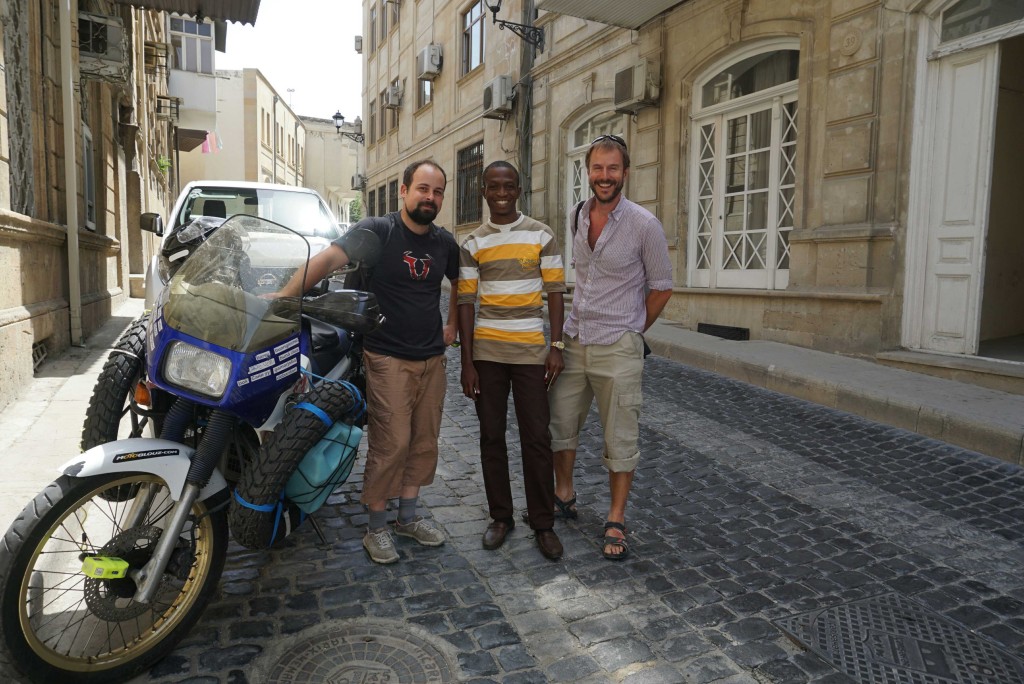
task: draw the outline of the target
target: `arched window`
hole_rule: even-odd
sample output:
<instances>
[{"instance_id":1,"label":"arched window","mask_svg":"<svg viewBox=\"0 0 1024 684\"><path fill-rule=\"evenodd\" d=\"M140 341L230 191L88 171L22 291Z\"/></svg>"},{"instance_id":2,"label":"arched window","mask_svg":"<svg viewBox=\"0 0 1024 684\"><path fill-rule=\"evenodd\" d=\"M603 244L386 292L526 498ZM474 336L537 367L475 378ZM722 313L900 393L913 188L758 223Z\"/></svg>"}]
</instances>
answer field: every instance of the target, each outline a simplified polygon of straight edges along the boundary
<instances>
[{"instance_id":1,"label":"arched window","mask_svg":"<svg viewBox=\"0 0 1024 684\"><path fill-rule=\"evenodd\" d=\"M692 136L689 272L692 287L782 289L788 285L789 253L789 234L794 225L796 173L798 50L788 44L774 44L749 50L714 68L697 83Z\"/></svg>"},{"instance_id":2,"label":"arched window","mask_svg":"<svg viewBox=\"0 0 1024 684\"><path fill-rule=\"evenodd\" d=\"M568 140L567 157L568 161L566 181L566 202L567 212L572 212L577 204L591 196L585 160L586 152L593 140L602 135L614 134L625 139L625 115L611 111L607 111L591 116L570 130ZM570 227L566 232L565 249L566 277L569 282L574 282L574 270L570 267L572 259L572 236Z\"/></svg>"}]
</instances>

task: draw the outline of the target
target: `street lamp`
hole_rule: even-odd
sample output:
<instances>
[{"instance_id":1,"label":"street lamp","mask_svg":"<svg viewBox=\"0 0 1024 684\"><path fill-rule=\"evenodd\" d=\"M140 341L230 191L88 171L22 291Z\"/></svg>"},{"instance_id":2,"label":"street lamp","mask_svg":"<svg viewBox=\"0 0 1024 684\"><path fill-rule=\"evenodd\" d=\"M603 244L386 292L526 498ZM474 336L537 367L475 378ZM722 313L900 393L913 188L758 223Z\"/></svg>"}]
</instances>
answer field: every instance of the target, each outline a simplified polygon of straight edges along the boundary
<instances>
[{"instance_id":1,"label":"street lamp","mask_svg":"<svg viewBox=\"0 0 1024 684\"><path fill-rule=\"evenodd\" d=\"M544 46L544 32L542 28L537 27L525 24L521 24L497 19L497 13L501 10L502 0L487 0L486 4L488 8L492 13L493 23L497 24L501 30L508 28L526 42L537 47L540 52L543 52Z\"/></svg>"},{"instance_id":2,"label":"street lamp","mask_svg":"<svg viewBox=\"0 0 1024 684\"><path fill-rule=\"evenodd\" d=\"M332 117L338 133L342 136L350 139L359 144L364 144L365 137L362 131L362 123L361 118L357 116L353 124L355 131L353 132L342 131L345 121L345 117L341 114L339 109Z\"/></svg>"}]
</instances>

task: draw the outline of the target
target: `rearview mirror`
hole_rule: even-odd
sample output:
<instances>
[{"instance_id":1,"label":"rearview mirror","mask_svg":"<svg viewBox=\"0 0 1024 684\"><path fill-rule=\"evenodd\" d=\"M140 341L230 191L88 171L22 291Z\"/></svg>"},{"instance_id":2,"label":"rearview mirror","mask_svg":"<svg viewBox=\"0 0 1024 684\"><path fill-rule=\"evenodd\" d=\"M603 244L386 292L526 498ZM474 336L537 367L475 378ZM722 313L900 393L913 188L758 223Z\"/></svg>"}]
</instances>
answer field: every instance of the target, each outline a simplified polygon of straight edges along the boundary
<instances>
[{"instance_id":1,"label":"rearview mirror","mask_svg":"<svg viewBox=\"0 0 1024 684\"><path fill-rule=\"evenodd\" d=\"M373 267L381 256L382 246L377 234L365 228L356 228L349 231L340 239L339 243L351 262L358 262L365 267Z\"/></svg>"},{"instance_id":2,"label":"rearview mirror","mask_svg":"<svg viewBox=\"0 0 1024 684\"><path fill-rule=\"evenodd\" d=\"M144 231L153 233L159 236L163 236L164 228L162 217L158 213L147 212L140 215L140 229Z\"/></svg>"}]
</instances>

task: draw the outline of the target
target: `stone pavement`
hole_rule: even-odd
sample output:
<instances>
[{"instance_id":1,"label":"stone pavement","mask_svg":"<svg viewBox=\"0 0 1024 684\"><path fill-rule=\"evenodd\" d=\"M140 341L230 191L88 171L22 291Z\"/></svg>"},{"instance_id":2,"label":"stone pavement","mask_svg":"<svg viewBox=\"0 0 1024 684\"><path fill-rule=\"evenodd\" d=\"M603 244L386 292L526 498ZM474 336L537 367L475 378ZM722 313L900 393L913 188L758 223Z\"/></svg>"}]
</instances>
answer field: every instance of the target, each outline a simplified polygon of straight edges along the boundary
<instances>
[{"instance_id":1,"label":"stone pavement","mask_svg":"<svg viewBox=\"0 0 1024 684\"><path fill-rule=\"evenodd\" d=\"M580 518L555 525L567 551L561 562L545 561L523 524L497 552L483 551L479 541L488 519L479 469L476 414L458 389L458 353L449 351L449 393L442 426L438 478L422 492L423 512L447 531L450 542L432 550L398 537L401 563L377 567L365 557L360 542L366 518L358 501L362 463L318 515L329 543L322 549L311 529L301 529L273 550L253 552L233 546L219 593L185 643L135 683L391 681L705 683L898 681L1020 683L1024 677L1024 471L1018 466L926 437L654 356L646 364L640 462L627 516L633 555L620 564L600 556L600 533L609 498L595 414L586 424L577 471ZM856 628L858 637L832 644L840 651L868 653L849 666L852 679L784 634L815 635L800 614L820 610L825 635L873 597L888 597L932 630L923 635L898 634L880 620ZM10 457L43 461L53 442L12 436L34 429L19 412L17 425L5 410L0 417ZM513 490L522 506L522 479L513 456ZM510 414L509 451L517 453L515 417ZM78 434L72 410L65 410L65 431ZM94 375L99 367L82 359L74 368ZM873 678L884 672L903 672L903 678ZM91 380L75 376L75 382L91 389ZM835 610L843 619L825 620Z\"/></svg>"}]
</instances>

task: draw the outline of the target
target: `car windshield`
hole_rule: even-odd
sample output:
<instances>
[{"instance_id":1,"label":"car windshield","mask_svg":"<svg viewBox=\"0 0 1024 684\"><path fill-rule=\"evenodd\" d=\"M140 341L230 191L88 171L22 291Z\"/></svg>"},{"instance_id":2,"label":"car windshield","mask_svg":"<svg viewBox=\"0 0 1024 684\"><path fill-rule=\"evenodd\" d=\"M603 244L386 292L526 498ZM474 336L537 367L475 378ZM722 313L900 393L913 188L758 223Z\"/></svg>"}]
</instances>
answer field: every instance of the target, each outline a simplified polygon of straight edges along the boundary
<instances>
[{"instance_id":1,"label":"car windshield","mask_svg":"<svg viewBox=\"0 0 1024 684\"><path fill-rule=\"evenodd\" d=\"M198 216L225 218L240 214L264 218L288 227L303 235L321 237L332 240L340 236L340 231L316 194L277 189L216 187L197 187L190 192L177 219L178 225L185 225Z\"/></svg>"}]
</instances>

